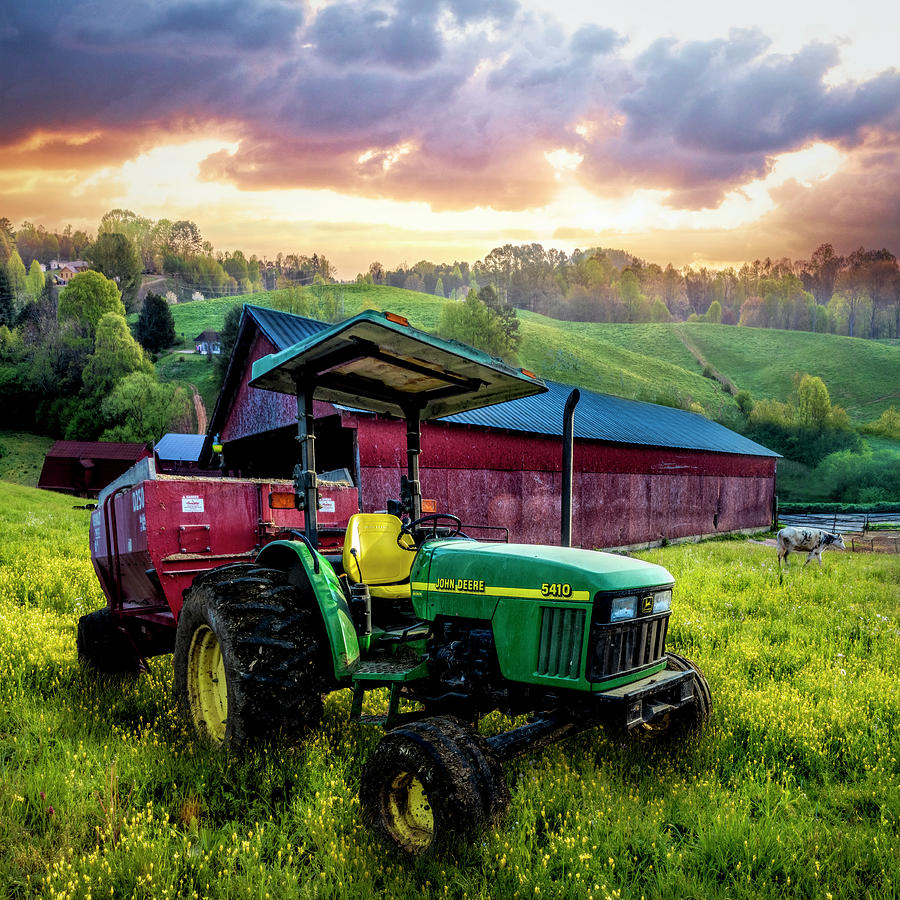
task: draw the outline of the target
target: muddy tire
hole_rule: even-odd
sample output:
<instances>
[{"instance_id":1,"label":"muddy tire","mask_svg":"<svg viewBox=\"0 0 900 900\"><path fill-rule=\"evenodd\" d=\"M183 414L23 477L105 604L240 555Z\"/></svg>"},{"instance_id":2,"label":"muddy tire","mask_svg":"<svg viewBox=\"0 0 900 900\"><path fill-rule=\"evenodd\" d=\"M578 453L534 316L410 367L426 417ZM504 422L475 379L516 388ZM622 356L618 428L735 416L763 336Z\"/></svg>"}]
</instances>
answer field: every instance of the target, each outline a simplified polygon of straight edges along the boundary
<instances>
[{"instance_id":1,"label":"muddy tire","mask_svg":"<svg viewBox=\"0 0 900 900\"><path fill-rule=\"evenodd\" d=\"M502 768L481 737L458 719L438 716L396 728L384 737L363 769L360 794L362 811L369 826L392 848L411 855L434 853L456 839L473 835L496 820L507 807L509 795Z\"/></svg>"},{"instance_id":2,"label":"muddy tire","mask_svg":"<svg viewBox=\"0 0 900 900\"><path fill-rule=\"evenodd\" d=\"M701 671L691 660L672 652L667 652L668 669L678 671L692 671L694 675L693 703L687 705L665 714L656 721L638 726L629 733L637 739L653 741L657 740L676 741L689 734L701 731L710 717L712 706L711 692L707 680Z\"/></svg>"},{"instance_id":3,"label":"muddy tire","mask_svg":"<svg viewBox=\"0 0 900 900\"><path fill-rule=\"evenodd\" d=\"M257 741L275 738L292 744L320 722L323 709L322 694L330 688L330 658L315 597L290 584L283 572L241 564L207 573L196 581L188 593L178 621L174 655L175 688L181 707L199 735L236 751Z\"/></svg>"},{"instance_id":4,"label":"muddy tire","mask_svg":"<svg viewBox=\"0 0 900 900\"><path fill-rule=\"evenodd\" d=\"M79 618L76 641L79 661L86 667L104 675L136 676L145 670L144 663L128 635L110 612L110 608L106 607Z\"/></svg>"}]
</instances>

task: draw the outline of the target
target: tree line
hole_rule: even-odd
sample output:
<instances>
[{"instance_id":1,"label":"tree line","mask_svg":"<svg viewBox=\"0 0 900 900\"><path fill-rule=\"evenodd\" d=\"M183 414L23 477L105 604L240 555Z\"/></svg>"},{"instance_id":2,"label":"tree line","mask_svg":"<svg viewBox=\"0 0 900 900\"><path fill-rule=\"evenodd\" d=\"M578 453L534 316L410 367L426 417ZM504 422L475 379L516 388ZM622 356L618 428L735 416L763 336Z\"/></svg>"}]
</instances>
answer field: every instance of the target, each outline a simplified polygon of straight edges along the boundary
<instances>
[{"instance_id":1,"label":"tree line","mask_svg":"<svg viewBox=\"0 0 900 900\"><path fill-rule=\"evenodd\" d=\"M860 248L843 257L828 243L820 245L808 259L768 258L718 270L705 267L677 268L650 263L621 250L598 248L567 253L535 244L500 246L470 267L467 263L437 264L425 261L391 270L374 261L356 280L406 288L460 300L490 284L504 304L561 319L596 322L646 322L691 321L820 332L870 338L900 337L900 269L896 256L888 250Z\"/></svg>"},{"instance_id":2,"label":"tree line","mask_svg":"<svg viewBox=\"0 0 900 900\"><path fill-rule=\"evenodd\" d=\"M137 311L142 275L157 275L166 277L169 302L225 296L274 289L281 283L311 283L317 278L327 281L334 277L334 267L323 254L278 253L273 259L246 254L241 250L216 250L192 220L150 219L127 209L115 208L101 216L95 237L67 225L62 232L50 232L43 226L25 222L16 230L8 218L0 218L0 264L15 274L13 292L20 307L28 299L35 299L20 282L19 265L30 273L33 266L48 268L53 261L83 260L118 283L127 312Z\"/></svg>"}]
</instances>

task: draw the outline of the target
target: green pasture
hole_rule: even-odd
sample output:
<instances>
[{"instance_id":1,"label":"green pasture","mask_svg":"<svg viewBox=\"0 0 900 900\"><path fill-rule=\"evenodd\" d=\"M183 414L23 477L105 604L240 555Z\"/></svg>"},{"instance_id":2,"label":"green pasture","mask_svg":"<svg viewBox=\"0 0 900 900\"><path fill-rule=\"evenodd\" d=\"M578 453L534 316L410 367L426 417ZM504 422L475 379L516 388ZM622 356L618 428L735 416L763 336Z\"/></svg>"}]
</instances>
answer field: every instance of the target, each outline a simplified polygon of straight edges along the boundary
<instances>
[{"instance_id":1,"label":"green pasture","mask_svg":"<svg viewBox=\"0 0 900 900\"><path fill-rule=\"evenodd\" d=\"M0 480L35 487L39 479L46 453L54 442L53 438L22 432L0 430Z\"/></svg>"},{"instance_id":2,"label":"green pasture","mask_svg":"<svg viewBox=\"0 0 900 900\"><path fill-rule=\"evenodd\" d=\"M611 324L561 321L520 310L522 342L518 362L545 377L619 395L666 403L698 402L709 415L719 415L734 407L734 400L712 379L702 377L702 367L678 335L683 334L713 368L758 399L764 397L785 399L791 391L794 372L807 372L823 378L834 402L846 408L855 425L876 419L886 407L900 403L896 374L900 367L900 343L810 333L694 323ZM406 316L414 326L433 331L437 328L442 302L439 297L387 286L350 284L327 287L339 295L346 317L367 308L386 309ZM172 306L177 334L190 339L207 328L220 329L230 306L244 302L271 306L271 295L263 292L242 296L183 303Z\"/></svg>"},{"instance_id":3,"label":"green pasture","mask_svg":"<svg viewBox=\"0 0 900 900\"><path fill-rule=\"evenodd\" d=\"M797 372L819 376L828 387L832 402L845 408L853 422L858 425L876 419L890 405L900 405L900 348L877 341L797 331L785 331L702 324L685 324L683 328L710 364L758 399L764 397L784 399L790 391L792 375Z\"/></svg>"},{"instance_id":4,"label":"green pasture","mask_svg":"<svg viewBox=\"0 0 900 900\"><path fill-rule=\"evenodd\" d=\"M80 669L75 654L76 618L104 602L88 559L88 515L69 498L0 482L0 897L422 898L900 898L900 557L828 552L823 567L792 564L780 574L773 548L742 539L669 547L643 555L668 567L678 580L669 647L696 660L710 681L715 705L705 734L673 750L624 744L593 731L505 766L513 802L496 829L437 858L407 862L387 853L361 825L357 795L361 766L378 741L378 729L347 723L348 693L330 696L323 725L307 743L295 748L267 747L237 759L196 744L177 713L171 692L171 658L153 659L150 673L135 681L104 681ZM494 715L481 724L485 732L509 725Z\"/></svg>"}]
</instances>

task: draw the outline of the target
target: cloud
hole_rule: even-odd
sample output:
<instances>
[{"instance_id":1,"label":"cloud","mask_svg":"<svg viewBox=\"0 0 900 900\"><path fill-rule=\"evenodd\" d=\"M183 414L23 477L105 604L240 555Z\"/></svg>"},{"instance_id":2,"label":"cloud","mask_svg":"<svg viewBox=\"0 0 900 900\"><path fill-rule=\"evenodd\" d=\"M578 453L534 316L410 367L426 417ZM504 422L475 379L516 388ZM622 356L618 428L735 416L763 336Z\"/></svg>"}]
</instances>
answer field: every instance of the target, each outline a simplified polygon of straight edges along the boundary
<instances>
[{"instance_id":1,"label":"cloud","mask_svg":"<svg viewBox=\"0 0 900 900\"><path fill-rule=\"evenodd\" d=\"M487 4L470 0L339 0L316 9L282 0L193 0L131 5L126 16L119 0L72 3L38 0L11 6L0 34L0 52L8 78L0 88L0 172L40 166L61 176L97 165L115 165L172 136L216 134L236 143L236 150L213 153L201 166L202 177L250 190L320 187L362 196L425 201L435 209L528 209L548 204L560 186L546 155L562 149L583 159L570 178L599 196L614 196L640 188L666 191L669 205L678 209L715 208L729 192L768 174L778 156L823 140L860 155L859 170L835 177L829 187L784 186L776 197L783 208L830 216L825 196L842 202L855 188L873 214L892 217L870 182L893 198L888 172L896 172L896 148L875 148L900 133L900 73L893 69L858 83L829 84L828 76L841 59L836 44L813 43L792 54L775 54L767 37L758 30L736 30L719 40L658 40L635 57L626 56L626 41L617 31L588 23L567 34L558 21L534 14L513 0Z\"/></svg>"}]
</instances>

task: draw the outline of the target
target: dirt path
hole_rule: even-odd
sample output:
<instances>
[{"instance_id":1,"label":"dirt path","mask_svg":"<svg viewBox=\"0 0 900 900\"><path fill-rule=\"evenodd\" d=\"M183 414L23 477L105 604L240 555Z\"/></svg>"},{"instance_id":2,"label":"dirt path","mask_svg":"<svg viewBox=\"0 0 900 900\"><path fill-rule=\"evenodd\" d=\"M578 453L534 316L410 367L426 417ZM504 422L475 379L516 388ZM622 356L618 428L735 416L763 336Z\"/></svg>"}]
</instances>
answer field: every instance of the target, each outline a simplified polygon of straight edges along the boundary
<instances>
[{"instance_id":1,"label":"dirt path","mask_svg":"<svg viewBox=\"0 0 900 900\"><path fill-rule=\"evenodd\" d=\"M196 387L192 383L190 385L197 422L197 434L205 434L208 427L208 418L206 409L202 399Z\"/></svg>"}]
</instances>

